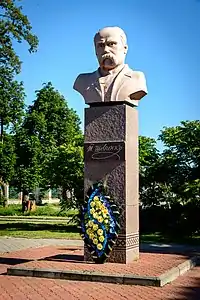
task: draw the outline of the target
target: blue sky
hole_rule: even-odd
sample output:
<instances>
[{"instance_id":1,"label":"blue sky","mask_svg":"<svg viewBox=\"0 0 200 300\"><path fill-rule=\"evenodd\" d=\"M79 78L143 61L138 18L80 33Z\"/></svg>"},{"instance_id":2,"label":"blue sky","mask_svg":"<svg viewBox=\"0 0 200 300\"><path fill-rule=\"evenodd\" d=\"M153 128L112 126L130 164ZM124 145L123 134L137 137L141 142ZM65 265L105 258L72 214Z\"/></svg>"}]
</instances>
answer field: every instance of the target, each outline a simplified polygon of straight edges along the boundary
<instances>
[{"instance_id":1,"label":"blue sky","mask_svg":"<svg viewBox=\"0 0 200 300\"><path fill-rule=\"evenodd\" d=\"M73 88L73 83L78 74L93 71L98 67L93 46L93 36L101 28L105 26L119 26L127 33L129 49L126 62L133 69L143 71L146 76L149 95L142 99L139 106L139 134L156 138L164 126L178 126L181 120L189 120L200 119L200 0L103 0L99 1L85 0L22 0L23 12L27 14L32 25L34 33L38 36L40 42L37 54L30 55L24 45L17 45L17 51L23 61L22 72L18 78L24 82L27 98L26 103L30 104L35 98L35 91L41 88L43 83L51 81L55 88L64 95L70 106L75 109L83 122L85 104L81 96Z\"/></svg>"}]
</instances>

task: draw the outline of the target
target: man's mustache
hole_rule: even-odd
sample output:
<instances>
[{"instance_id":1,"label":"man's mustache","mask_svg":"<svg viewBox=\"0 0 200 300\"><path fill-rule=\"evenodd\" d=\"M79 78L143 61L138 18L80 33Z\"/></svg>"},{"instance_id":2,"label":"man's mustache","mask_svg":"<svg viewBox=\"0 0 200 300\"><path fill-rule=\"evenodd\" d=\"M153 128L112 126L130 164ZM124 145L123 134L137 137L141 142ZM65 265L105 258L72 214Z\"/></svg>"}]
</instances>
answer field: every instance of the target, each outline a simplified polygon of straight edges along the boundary
<instances>
[{"instance_id":1,"label":"man's mustache","mask_svg":"<svg viewBox=\"0 0 200 300\"><path fill-rule=\"evenodd\" d=\"M102 55L101 58L104 59L108 59L106 58L110 59L114 59L114 55L112 54L106 53Z\"/></svg>"}]
</instances>

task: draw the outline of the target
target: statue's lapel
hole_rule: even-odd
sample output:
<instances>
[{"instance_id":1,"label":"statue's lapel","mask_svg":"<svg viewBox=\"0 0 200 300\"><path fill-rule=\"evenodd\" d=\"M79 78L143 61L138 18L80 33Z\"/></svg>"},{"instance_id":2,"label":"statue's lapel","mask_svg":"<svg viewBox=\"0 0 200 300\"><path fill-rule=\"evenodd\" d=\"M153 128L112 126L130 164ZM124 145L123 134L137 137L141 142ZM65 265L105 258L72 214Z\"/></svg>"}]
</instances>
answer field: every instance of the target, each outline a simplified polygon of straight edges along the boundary
<instances>
[{"instance_id":1,"label":"statue's lapel","mask_svg":"<svg viewBox=\"0 0 200 300\"><path fill-rule=\"evenodd\" d=\"M99 79L100 78L98 70L96 71L92 74L92 77L90 81L90 85L87 88L86 93L91 96L89 98L93 100L91 101L97 102L101 102L102 100L101 101L102 96L102 92L100 84Z\"/></svg>"},{"instance_id":2,"label":"statue's lapel","mask_svg":"<svg viewBox=\"0 0 200 300\"><path fill-rule=\"evenodd\" d=\"M130 71L128 65L125 65L124 67L117 76L114 81L113 86L112 92L111 95L111 101L114 101L119 100L121 99L117 99L118 93L119 95L120 90L123 86L123 85L126 81L127 79L131 78Z\"/></svg>"}]
</instances>

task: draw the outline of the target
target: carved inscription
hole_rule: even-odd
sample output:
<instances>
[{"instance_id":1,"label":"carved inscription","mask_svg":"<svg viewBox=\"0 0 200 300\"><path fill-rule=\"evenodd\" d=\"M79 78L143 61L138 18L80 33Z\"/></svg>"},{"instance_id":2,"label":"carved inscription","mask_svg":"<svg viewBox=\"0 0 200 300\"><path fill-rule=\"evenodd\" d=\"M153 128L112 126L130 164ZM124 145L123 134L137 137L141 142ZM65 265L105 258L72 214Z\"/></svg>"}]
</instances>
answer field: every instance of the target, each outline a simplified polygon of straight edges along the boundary
<instances>
[{"instance_id":1,"label":"carved inscription","mask_svg":"<svg viewBox=\"0 0 200 300\"><path fill-rule=\"evenodd\" d=\"M111 160L119 160L124 161L125 159L125 143L123 142L106 142L102 143L85 143L84 146L84 157L85 161L92 161Z\"/></svg>"}]
</instances>

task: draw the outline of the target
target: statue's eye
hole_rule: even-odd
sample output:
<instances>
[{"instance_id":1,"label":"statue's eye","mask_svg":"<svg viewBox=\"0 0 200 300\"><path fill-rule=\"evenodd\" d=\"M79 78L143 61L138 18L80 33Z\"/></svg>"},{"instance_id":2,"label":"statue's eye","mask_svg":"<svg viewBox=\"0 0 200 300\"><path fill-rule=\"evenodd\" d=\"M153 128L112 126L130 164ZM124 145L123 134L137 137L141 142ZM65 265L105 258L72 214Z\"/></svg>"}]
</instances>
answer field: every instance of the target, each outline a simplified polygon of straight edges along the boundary
<instances>
[{"instance_id":1,"label":"statue's eye","mask_svg":"<svg viewBox=\"0 0 200 300\"><path fill-rule=\"evenodd\" d=\"M112 46L116 45L116 42L110 42L109 41L108 46L112 47Z\"/></svg>"},{"instance_id":2,"label":"statue's eye","mask_svg":"<svg viewBox=\"0 0 200 300\"><path fill-rule=\"evenodd\" d=\"M104 47L104 43L98 43L98 47L101 48L103 48Z\"/></svg>"}]
</instances>

